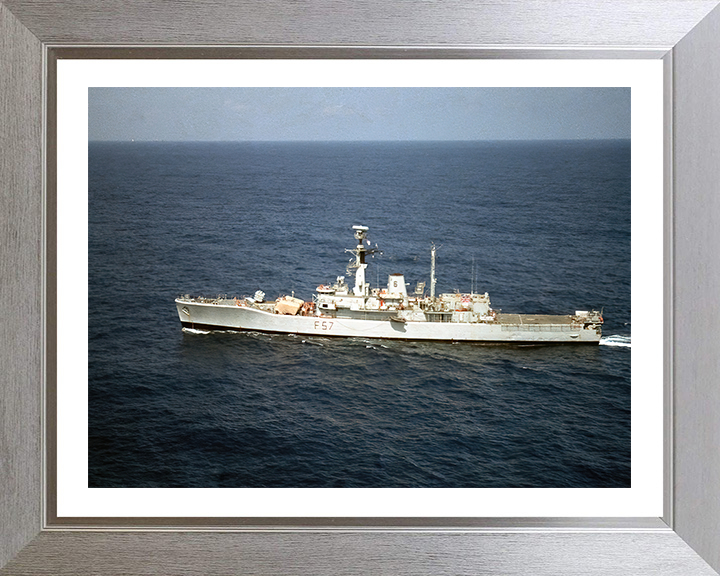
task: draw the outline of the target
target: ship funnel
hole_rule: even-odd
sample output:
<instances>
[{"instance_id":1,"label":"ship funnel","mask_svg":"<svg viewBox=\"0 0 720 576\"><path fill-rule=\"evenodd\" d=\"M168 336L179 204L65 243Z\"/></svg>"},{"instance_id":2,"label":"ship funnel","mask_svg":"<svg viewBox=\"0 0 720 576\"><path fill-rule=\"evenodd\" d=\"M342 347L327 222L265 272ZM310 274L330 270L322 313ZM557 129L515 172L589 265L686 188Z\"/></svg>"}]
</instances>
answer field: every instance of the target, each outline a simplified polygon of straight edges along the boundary
<instances>
[{"instance_id":1,"label":"ship funnel","mask_svg":"<svg viewBox=\"0 0 720 576\"><path fill-rule=\"evenodd\" d=\"M388 278L388 293L391 295L396 295L400 296L407 297L407 293L406 286L403 274L391 274Z\"/></svg>"}]
</instances>

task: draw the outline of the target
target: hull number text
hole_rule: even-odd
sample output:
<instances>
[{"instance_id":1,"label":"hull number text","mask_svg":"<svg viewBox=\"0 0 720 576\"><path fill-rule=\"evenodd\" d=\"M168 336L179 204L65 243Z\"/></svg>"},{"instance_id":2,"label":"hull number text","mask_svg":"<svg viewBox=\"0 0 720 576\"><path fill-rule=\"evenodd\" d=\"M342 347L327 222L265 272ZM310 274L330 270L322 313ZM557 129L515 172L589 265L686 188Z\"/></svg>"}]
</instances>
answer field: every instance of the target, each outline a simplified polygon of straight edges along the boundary
<instances>
[{"instance_id":1,"label":"hull number text","mask_svg":"<svg viewBox=\"0 0 720 576\"><path fill-rule=\"evenodd\" d=\"M317 330L321 329L324 330L328 330L332 329L333 323L332 321L319 321L319 320L314 322L314 328Z\"/></svg>"}]
</instances>

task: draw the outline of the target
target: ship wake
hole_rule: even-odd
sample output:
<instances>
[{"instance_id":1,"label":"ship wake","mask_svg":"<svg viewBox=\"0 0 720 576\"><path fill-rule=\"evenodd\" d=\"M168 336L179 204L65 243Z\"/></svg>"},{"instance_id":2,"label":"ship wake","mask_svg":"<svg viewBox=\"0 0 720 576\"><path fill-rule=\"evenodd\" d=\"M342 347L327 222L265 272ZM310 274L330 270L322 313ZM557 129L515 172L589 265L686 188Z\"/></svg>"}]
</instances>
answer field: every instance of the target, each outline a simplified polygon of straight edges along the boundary
<instances>
[{"instance_id":1,"label":"ship wake","mask_svg":"<svg viewBox=\"0 0 720 576\"><path fill-rule=\"evenodd\" d=\"M190 334L201 334L205 335L206 334L210 334L210 331L196 329L183 327L183 329L182 327L183 332Z\"/></svg>"},{"instance_id":2,"label":"ship wake","mask_svg":"<svg viewBox=\"0 0 720 576\"><path fill-rule=\"evenodd\" d=\"M612 336L602 337L599 342L600 345L631 348L631 336L611 335Z\"/></svg>"}]
</instances>

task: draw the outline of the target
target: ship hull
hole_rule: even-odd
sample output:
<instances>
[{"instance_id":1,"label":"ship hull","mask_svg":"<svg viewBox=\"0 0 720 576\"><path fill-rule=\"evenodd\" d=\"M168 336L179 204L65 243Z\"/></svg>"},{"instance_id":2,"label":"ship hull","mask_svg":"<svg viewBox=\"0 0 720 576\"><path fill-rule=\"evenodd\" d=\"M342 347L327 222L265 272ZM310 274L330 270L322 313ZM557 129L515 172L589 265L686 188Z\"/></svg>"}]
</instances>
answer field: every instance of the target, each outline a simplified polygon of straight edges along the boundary
<instances>
[{"instance_id":1,"label":"ship hull","mask_svg":"<svg viewBox=\"0 0 720 576\"><path fill-rule=\"evenodd\" d=\"M281 315L251 307L237 305L232 300L221 303L196 302L177 298L176 304L179 317L183 327L200 330L218 330L251 331L312 336L370 338L402 340L457 341L473 342L531 344L542 343L598 344L601 331L570 322L568 316L547 316L537 317L518 315L507 315L504 320L489 322L461 322L397 321L387 317L377 318L356 318L321 316Z\"/></svg>"}]
</instances>

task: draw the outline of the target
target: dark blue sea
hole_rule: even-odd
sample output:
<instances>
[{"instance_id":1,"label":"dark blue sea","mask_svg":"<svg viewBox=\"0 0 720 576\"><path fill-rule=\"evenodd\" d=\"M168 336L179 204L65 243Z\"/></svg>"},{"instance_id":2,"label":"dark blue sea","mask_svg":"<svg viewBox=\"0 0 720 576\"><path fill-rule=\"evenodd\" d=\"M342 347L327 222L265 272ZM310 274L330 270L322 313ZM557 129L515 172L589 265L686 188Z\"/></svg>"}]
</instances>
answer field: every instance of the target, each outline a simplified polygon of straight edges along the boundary
<instances>
[{"instance_id":1,"label":"dark blue sea","mask_svg":"<svg viewBox=\"0 0 720 576\"><path fill-rule=\"evenodd\" d=\"M89 143L89 487L630 487L630 141L547 141L543 142L181 143ZM579 310L604 308L604 339L600 346L504 346L313 338L253 333L185 333L177 316L173 298L182 294L244 296L262 288L268 299L291 293L308 300L316 286L345 273L354 224L365 225L383 253L369 261L368 280L385 284L389 273L402 272L410 284L429 279L431 241L437 245L437 291L489 292L493 308L506 312L567 314Z\"/></svg>"}]
</instances>

